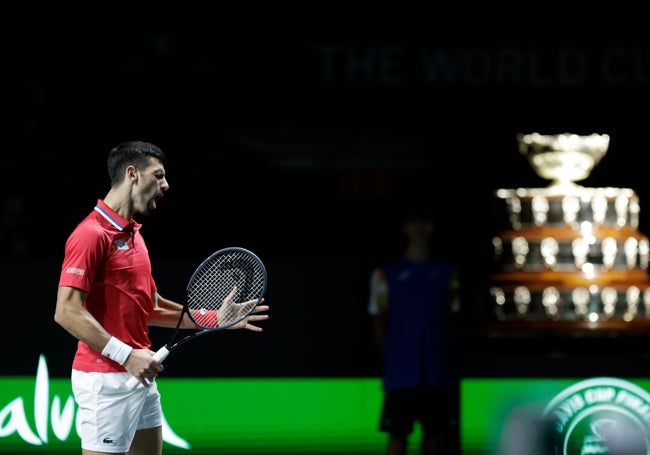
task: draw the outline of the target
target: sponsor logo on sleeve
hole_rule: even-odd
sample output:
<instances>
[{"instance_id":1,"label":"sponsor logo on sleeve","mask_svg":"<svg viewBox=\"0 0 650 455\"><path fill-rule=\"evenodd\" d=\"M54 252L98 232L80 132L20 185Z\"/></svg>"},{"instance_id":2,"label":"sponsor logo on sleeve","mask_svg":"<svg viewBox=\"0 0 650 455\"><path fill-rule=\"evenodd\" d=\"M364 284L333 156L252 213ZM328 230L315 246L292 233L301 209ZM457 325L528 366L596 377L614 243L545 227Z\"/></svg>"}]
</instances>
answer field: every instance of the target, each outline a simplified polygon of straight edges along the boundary
<instances>
[{"instance_id":1,"label":"sponsor logo on sleeve","mask_svg":"<svg viewBox=\"0 0 650 455\"><path fill-rule=\"evenodd\" d=\"M66 269L66 273L70 274L74 274L82 276L86 275L85 274L85 270L80 268L74 267L69 267Z\"/></svg>"}]
</instances>

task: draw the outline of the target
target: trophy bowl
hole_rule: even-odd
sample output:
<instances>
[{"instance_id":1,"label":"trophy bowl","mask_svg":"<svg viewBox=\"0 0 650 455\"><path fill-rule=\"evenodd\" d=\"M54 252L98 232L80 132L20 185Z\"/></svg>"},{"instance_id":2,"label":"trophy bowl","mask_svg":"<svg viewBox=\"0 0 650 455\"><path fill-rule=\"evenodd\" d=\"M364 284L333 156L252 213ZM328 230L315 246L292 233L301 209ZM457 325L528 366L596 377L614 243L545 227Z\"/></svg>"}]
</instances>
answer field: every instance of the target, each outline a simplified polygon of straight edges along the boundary
<instances>
[{"instance_id":1,"label":"trophy bowl","mask_svg":"<svg viewBox=\"0 0 650 455\"><path fill-rule=\"evenodd\" d=\"M592 170L596 166L606 153L609 145L610 137L606 134L593 134L585 136L567 133L555 135L545 135L537 133L518 134L517 138L520 152L526 157L537 174L544 179L552 180L548 188L563 190L578 187L575 182L586 179Z\"/></svg>"}]
</instances>

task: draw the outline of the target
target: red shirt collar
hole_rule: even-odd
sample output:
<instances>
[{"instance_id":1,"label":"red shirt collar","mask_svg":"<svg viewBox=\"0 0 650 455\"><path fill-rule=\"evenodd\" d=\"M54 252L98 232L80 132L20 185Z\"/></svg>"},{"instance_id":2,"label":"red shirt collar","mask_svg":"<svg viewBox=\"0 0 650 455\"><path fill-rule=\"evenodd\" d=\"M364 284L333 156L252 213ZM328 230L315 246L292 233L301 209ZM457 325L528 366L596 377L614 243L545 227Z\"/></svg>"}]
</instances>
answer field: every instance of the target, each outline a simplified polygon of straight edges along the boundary
<instances>
[{"instance_id":1,"label":"red shirt collar","mask_svg":"<svg viewBox=\"0 0 650 455\"><path fill-rule=\"evenodd\" d=\"M97 199L97 204L94 209L97 212L112 225L121 231L130 230L137 231L141 225L134 220L127 220L105 204L103 200Z\"/></svg>"}]
</instances>

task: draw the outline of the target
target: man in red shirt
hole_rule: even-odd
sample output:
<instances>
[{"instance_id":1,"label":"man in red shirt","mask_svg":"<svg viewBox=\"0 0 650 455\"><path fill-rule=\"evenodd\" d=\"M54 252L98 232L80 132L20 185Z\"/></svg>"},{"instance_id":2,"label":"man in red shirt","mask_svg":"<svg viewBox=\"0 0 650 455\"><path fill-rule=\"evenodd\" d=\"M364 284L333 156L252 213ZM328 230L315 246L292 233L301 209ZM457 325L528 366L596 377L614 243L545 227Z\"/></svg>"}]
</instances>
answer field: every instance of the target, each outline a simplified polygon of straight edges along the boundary
<instances>
[{"instance_id":1,"label":"man in red shirt","mask_svg":"<svg viewBox=\"0 0 650 455\"><path fill-rule=\"evenodd\" d=\"M111 187L104 199L98 200L94 209L73 231L67 239L60 276L54 320L79 340L72 366L72 390L77 402L82 454L162 455L162 411L155 378L164 369L162 364L154 360L147 326L175 328L182 311L182 305L161 296L154 281L148 251L140 230L141 225L132 218L137 214L149 216L156 208L159 200L169 188L165 171L165 156L159 148L150 143L135 141L120 144L110 151L107 161ZM232 328L261 332L261 328L252 323L268 319L268 305L259 305L252 314ZM124 383L133 375L146 387L129 388ZM186 315L181 328L190 329L196 326Z\"/></svg>"}]
</instances>

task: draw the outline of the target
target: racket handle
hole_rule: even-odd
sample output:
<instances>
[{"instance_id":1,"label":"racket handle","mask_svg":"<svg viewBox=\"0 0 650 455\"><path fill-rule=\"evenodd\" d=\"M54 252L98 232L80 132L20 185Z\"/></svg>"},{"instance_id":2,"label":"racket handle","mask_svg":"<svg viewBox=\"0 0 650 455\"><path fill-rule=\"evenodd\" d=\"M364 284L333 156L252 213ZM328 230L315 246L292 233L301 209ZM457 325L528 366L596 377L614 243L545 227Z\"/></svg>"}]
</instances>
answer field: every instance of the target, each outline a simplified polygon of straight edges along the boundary
<instances>
[{"instance_id":1,"label":"racket handle","mask_svg":"<svg viewBox=\"0 0 650 455\"><path fill-rule=\"evenodd\" d=\"M164 346L154 353L153 359L160 363L165 360L169 353L169 349L165 346ZM128 389L132 389L138 385L142 385L136 377L132 376L125 384Z\"/></svg>"},{"instance_id":2,"label":"racket handle","mask_svg":"<svg viewBox=\"0 0 650 455\"><path fill-rule=\"evenodd\" d=\"M167 357L170 351L169 350L166 346L162 346L153 356L154 360L155 360L160 363L162 363Z\"/></svg>"}]
</instances>

